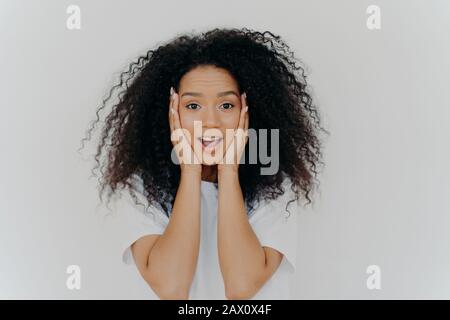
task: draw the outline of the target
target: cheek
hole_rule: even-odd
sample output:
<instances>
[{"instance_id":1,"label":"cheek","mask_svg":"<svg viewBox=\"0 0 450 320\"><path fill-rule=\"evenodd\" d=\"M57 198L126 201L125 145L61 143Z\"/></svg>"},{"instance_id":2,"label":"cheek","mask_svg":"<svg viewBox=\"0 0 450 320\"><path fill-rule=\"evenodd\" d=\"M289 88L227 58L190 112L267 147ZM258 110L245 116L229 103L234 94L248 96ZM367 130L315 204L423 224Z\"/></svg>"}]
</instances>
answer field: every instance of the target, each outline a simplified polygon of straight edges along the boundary
<instances>
[{"instance_id":1,"label":"cheek","mask_svg":"<svg viewBox=\"0 0 450 320\"><path fill-rule=\"evenodd\" d=\"M183 112L179 112L180 120L181 127L184 128L188 129L192 127L193 129L193 123L194 119L188 114Z\"/></svg>"},{"instance_id":2,"label":"cheek","mask_svg":"<svg viewBox=\"0 0 450 320\"><path fill-rule=\"evenodd\" d=\"M227 138L227 130L229 130L231 135L233 132L233 130L237 129L239 122L239 114L237 111L236 113L231 115L231 114L226 116L228 117L223 117L221 123L221 131L226 142L230 137Z\"/></svg>"},{"instance_id":3,"label":"cheek","mask_svg":"<svg viewBox=\"0 0 450 320\"><path fill-rule=\"evenodd\" d=\"M235 129L238 127L239 121L239 117L240 113L238 112L234 112L234 113L222 118L222 126L226 129Z\"/></svg>"},{"instance_id":4,"label":"cheek","mask_svg":"<svg viewBox=\"0 0 450 320\"><path fill-rule=\"evenodd\" d=\"M182 110L179 114L180 116L180 120L181 128L185 129L189 132L190 136L190 137L194 137L194 121L199 120L198 117L194 116L191 114L187 112L182 112Z\"/></svg>"}]
</instances>

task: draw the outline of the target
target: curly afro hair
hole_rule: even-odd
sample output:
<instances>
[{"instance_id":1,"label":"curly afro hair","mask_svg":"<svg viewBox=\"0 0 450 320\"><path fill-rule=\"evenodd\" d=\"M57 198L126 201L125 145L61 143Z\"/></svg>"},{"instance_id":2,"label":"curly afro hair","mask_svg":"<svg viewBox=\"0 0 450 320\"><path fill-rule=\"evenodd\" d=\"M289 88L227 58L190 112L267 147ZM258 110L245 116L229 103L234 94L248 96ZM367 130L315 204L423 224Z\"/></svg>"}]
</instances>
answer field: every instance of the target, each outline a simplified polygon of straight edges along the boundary
<instances>
[{"instance_id":1,"label":"curly afro hair","mask_svg":"<svg viewBox=\"0 0 450 320\"><path fill-rule=\"evenodd\" d=\"M197 35L183 34L160 46L155 50L150 50L129 65L128 69L120 74L120 81L112 87L97 112L97 118L92 124L84 140L90 139L91 133L99 119L99 111L106 107L116 93L118 99L107 116L95 157L96 164L92 172L100 167L100 200L108 186L108 201L118 187L128 187L132 197L138 205L137 192L145 197L150 205L160 207L169 218L180 179L180 166L171 161L172 143L170 139L170 129L167 117L169 88L173 86L178 93L179 81L183 75L197 66L210 65L225 69L234 77L241 92L245 91L252 110L249 126L259 133L259 129L279 129L279 171L273 175L259 175L262 164L240 164L239 169L239 179L246 206L249 214L260 200L273 200L284 194L283 181L286 176L290 178L292 191L295 196L286 206L286 211L290 202L299 200L302 194L311 204L310 194L319 174L317 168L322 156L319 130L328 133L320 124L320 118L316 108L313 104L304 69L286 44L281 38L268 31L262 33L248 29L215 29ZM100 158L104 152L107 156L100 166ZM141 188L137 187L136 176L140 182ZM248 143L244 152L248 154Z\"/></svg>"}]
</instances>

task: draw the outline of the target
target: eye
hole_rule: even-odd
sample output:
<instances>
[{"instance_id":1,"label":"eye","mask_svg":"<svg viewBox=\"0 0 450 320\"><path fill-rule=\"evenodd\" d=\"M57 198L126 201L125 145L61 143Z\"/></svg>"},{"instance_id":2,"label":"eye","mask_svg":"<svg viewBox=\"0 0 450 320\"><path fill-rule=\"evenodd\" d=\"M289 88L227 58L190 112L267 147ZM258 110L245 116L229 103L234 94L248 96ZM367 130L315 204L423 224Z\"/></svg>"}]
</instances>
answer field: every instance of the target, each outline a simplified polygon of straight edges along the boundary
<instances>
[{"instance_id":1,"label":"eye","mask_svg":"<svg viewBox=\"0 0 450 320\"><path fill-rule=\"evenodd\" d=\"M233 104L229 103L224 103L221 107L226 110L229 110L233 108L234 106Z\"/></svg>"},{"instance_id":2,"label":"eye","mask_svg":"<svg viewBox=\"0 0 450 320\"><path fill-rule=\"evenodd\" d=\"M193 103L192 104L186 105L186 109L187 108L191 110L195 110L201 107L197 104ZM195 107L190 107L192 106L197 106Z\"/></svg>"}]
</instances>

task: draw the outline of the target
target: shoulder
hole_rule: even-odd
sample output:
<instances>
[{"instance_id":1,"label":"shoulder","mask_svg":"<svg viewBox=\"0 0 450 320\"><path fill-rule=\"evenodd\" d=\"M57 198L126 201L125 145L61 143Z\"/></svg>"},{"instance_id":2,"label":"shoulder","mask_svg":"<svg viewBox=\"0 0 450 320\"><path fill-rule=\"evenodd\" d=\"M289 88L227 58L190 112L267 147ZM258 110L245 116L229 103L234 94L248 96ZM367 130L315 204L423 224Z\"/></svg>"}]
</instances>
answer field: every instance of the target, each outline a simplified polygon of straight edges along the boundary
<instances>
[{"instance_id":1,"label":"shoulder","mask_svg":"<svg viewBox=\"0 0 450 320\"><path fill-rule=\"evenodd\" d=\"M159 204L150 204L147 199L145 189L143 183L142 178L136 174L133 174L131 182L130 182L133 186L133 190L126 188L120 191L115 202L115 210L118 216L125 222L124 226L130 223L134 225L138 224L146 226L153 225L158 225L164 227L168 224L168 218Z\"/></svg>"},{"instance_id":2,"label":"shoulder","mask_svg":"<svg viewBox=\"0 0 450 320\"><path fill-rule=\"evenodd\" d=\"M300 209L299 201L296 194L293 189L292 181L289 176L285 175L282 182L281 187L284 193L273 199L262 199L255 205L253 210L250 213L250 219L256 219L262 215L282 215L286 216L297 215Z\"/></svg>"},{"instance_id":3,"label":"shoulder","mask_svg":"<svg viewBox=\"0 0 450 320\"><path fill-rule=\"evenodd\" d=\"M283 254L290 266L290 270L294 271L296 267L296 256L298 237L298 216L300 212L300 206L298 200L296 201L296 194L291 188L292 184L290 179L286 178L281 185L285 192L275 199L261 201L257 206L250 217L249 222L259 241L261 246L275 249Z\"/></svg>"}]
</instances>

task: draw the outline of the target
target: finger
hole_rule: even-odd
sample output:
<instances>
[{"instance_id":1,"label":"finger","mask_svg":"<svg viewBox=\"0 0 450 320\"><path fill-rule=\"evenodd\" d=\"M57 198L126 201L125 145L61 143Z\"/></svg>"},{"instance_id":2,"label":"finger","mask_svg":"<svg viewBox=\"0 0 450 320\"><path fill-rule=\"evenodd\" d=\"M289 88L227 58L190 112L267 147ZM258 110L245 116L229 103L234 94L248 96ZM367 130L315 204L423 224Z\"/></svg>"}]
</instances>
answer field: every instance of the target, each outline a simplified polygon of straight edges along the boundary
<instances>
[{"instance_id":1,"label":"finger","mask_svg":"<svg viewBox=\"0 0 450 320\"><path fill-rule=\"evenodd\" d=\"M245 141L247 142L248 138L249 134L248 136L249 122L249 115L247 110L245 120L244 131L246 139Z\"/></svg>"},{"instance_id":2,"label":"finger","mask_svg":"<svg viewBox=\"0 0 450 320\"><path fill-rule=\"evenodd\" d=\"M249 116L247 111L245 111L242 127L237 129L236 132L236 138L238 141L241 147L247 143L248 139L248 132L249 120Z\"/></svg>"},{"instance_id":3,"label":"finger","mask_svg":"<svg viewBox=\"0 0 450 320\"><path fill-rule=\"evenodd\" d=\"M246 108L245 93L241 95L241 111L239 121L238 128L242 129L244 126L245 120Z\"/></svg>"},{"instance_id":4,"label":"finger","mask_svg":"<svg viewBox=\"0 0 450 320\"><path fill-rule=\"evenodd\" d=\"M249 116L247 112L246 113L244 119L244 123L243 128L238 129L237 134L236 134L239 138L240 141L245 141L246 143L248 136L249 118Z\"/></svg>"},{"instance_id":5,"label":"finger","mask_svg":"<svg viewBox=\"0 0 450 320\"><path fill-rule=\"evenodd\" d=\"M171 94L170 98L169 107L168 115L169 119L170 131L172 133L174 129L173 118L173 114L171 110L172 110L173 106L173 97Z\"/></svg>"},{"instance_id":6,"label":"finger","mask_svg":"<svg viewBox=\"0 0 450 320\"><path fill-rule=\"evenodd\" d=\"M244 131L248 131L249 127L249 115L247 110L245 117L244 130Z\"/></svg>"},{"instance_id":7,"label":"finger","mask_svg":"<svg viewBox=\"0 0 450 320\"><path fill-rule=\"evenodd\" d=\"M182 131L182 138L184 143L191 143L191 141L189 133L184 129L182 129L181 124L179 113L179 95L175 92L173 95L173 102L172 107L174 111L173 114L173 121L174 129L177 130L177 129Z\"/></svg>"},{"instance_id":8,"label":"finger","mask_svg":"<svg viewBox=\"0 0 450 320\"><path fill-rule=\"evenodd\" d=\"M177 93L174 93L173 96L173 103L172 107L174 111L173 117L174 121L174 128L176 129L180 129L181 127L178 104L179 104L179 97Z\"/></svg>"}]
</instances>

